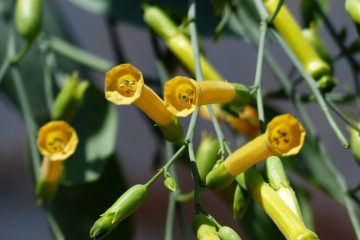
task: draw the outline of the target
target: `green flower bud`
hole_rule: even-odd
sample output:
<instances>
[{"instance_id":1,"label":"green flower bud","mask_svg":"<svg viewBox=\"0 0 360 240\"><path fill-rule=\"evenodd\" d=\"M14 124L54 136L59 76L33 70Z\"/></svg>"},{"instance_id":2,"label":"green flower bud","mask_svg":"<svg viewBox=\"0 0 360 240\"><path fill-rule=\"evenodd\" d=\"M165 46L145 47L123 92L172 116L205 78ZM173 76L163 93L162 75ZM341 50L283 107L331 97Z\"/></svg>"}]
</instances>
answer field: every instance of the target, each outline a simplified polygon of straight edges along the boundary
<instances>
[{"instance_id":1,"label":"green flower bud","mask_svg":"<svg viewBox=\"0 0 360 240\"><path fill-rule=\"evenodd\" d=\"M213 189L220 189L226 186L231 183L234 179L234 177L226 171L224 164L224 161L221 161L219 164L215 165L215 166L209 173L206 177L206 186Z\"/></svg>"},{"instance_id":2,"label":"green flower bud","mask_svg":"<svg viewBox=\"0 0 360 240\"><path fill-rule=\"evenodd\" d=\"M233 206L232 211L233 209L233 215L235 219L241 219L242 217L245 213L248 206L250 202L250 199L248 195L245 195L245 193L241 188L239 185L237 185L234 192Z\"/></svg>"},{"instance_id":3,"label":"green flower bud","mask_svg":"<svg viewBox=\"0 0 360 240\"><path fill-rule=\"evenodd\" d=\"M78 78L78 73L73 73L69 79L68 79L59 93L56 98L54 104L52 115L53 119L58 120L62 120L71 121L74 117L76 113L84 95L89 85L88 81L83 81L79 83Z\"/></svg>"},{"instance_id":4,"label":"green flower bud","mask_svg":"<svg viewBox=\"0 0 360 240\"><path fill-rule=\"evenodd\" d=\"M360 24L360 1L358 0L346 0L345 3L345 8L348 14L350 15L354 22L357 22L355 23Z\"/></svg>"},{"instance_id":5,"label":"green flower bud","mask_svg":"<svg viewBox=\"0 0 360 240\"><path fill-rule=\"evenodd\" d=\"M231 228L226 226L223 226L219 229L218 234L221 240L241 240L240 236Z\"/></svg>"},{"instance_id":6,"label":"green flower bud","mask_svg":"<svg viewBox=\"0 0 360 240\"><path fill-rule=\"evenodd\" d=\"M165 178L164 182L164 186L168 189L173 192L175 192L177 188L177 184L175 179L173 177L169 176Z\"/></svg>"},{"instance_id":7,"label":"green flower bud","mask_svg":"<svg viewBox=\"0 0 360 240\"><path fill-rule=\"evenodd\" d=\"M218 236L216 227L214 222L211 221L206 215L202 214L198 214L194 219L192 224L193 230L196 236L197 240L220 240L219 236Z\"/></svg>"},{"instance_id":8,"label":"green flower bud","mask_svg":"<svg viewBox=\"0 0 360 240\"><path fill-rule=\"evenodd\" d=\"M90 237L94 239L101 239L112 231L120 222L133 213L140 207L146 198L147 194L147 185L138 184L133 186L120 196L120 197L106 212L102 214L100 218L95 222L90 231Z\"/></svg>"},{"instance_id":9,"label":"green flower bud","mask_svg":"<svg viewBox=\"0 0 360 240\"><path fill-rule=\"evenodd\" d=\"M220 147L219 141L211 136L210 134L206 134L208 135L203 135L201 141L200 145L197 150L196 155L196 163L199 174L201 180L205 182L206 176L211 170L214 166L216 162L218 159L218 154Z\"/></svg>"},{"instance_id":10,"label":"green flower bud","mask_svg":"<svg viewBox=\"0 0 360 240\"><path fill-rule=\"evenodd\" d=\"M360 138L359 134L355 129L351 128L349 128L349 129L351 136L351 148L353 155L356 160L356 161L360 166ZM360 126L360 124L357 125Z\"/></svg>"},{"instance_id":11,"label":"green flower bud","mask_svg":"<svg viewBox=\"0 0 360 240\"><path fill-rule=\"evenodd\" d=\"M25 39L29 41L33 41L37 36L40 32L42 23L42 0L17 0L15 10L15 23L17 30L21 36Z\"/></svg>"}]
</instances>

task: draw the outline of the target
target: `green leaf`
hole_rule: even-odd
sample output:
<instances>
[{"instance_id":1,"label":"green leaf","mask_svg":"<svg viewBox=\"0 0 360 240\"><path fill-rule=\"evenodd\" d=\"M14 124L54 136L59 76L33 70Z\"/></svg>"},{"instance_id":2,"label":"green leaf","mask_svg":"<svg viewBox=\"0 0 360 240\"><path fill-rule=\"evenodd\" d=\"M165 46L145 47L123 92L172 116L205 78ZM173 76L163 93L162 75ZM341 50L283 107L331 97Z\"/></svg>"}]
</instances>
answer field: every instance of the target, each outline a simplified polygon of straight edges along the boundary
<instances>
[{"instance_id":1,"label":"green leaf","mask_svg":"<svg viewBox=\"0 0 360 240\"><path fill-rule=\"evenodd\" d=\"M105 210L110 207L113 203L127 188L120 168L116 157L112 155L108 157L105 162L107 163L103 173L97 181L79 185L67 186L61 185L58 194L53 204L53 212L64 235L65 239L73 240L84 239L89 239L89 232L92 225ZM126 219L118 225L118 227L112 232L111 236L114 239L132 239L132 233L133 231L130 219Z\"/></svg>"},{"instance_id":2,"label":"green leaf","mask_svg":"<svg viewBox=\"0 0 360 240\"><path fill-rule=\"evenodd\" d=\"M70 184L85 182L95 181L100 175L104 167L106 159L115 152L115 145L117 125L117 118L115 108L104 99L104 94L94 87L90 86L85 95L83 103L79 109L72 125L76 130L79 137L79 144L75 154L65 163L63 183Z\"/></svg>"}]
</instances>

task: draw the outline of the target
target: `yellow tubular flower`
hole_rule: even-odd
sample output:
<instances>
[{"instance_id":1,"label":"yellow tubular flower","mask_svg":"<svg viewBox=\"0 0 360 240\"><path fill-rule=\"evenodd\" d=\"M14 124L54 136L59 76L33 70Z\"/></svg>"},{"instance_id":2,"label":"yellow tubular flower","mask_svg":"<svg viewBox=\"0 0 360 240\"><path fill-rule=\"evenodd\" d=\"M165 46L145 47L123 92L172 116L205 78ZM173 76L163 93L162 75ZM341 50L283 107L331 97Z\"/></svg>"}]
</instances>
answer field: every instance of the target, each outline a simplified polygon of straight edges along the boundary
<instances>
[{"instance_id":1,"label":"yellow tubular flower","mask_svg":"<svg viewBox=\"0 0 360 240\"><path fill-rule=\"evenodd\" d=\"M263 179L259 173L253 168L240 175L236 178L239 184L245 184L247 189L250 193L256 202L258 203L277 226L281 232L282 232L286 239L291 240L315 240L319 239L316 234L307 228L298 216L297 217L294 213L267 183Z\"/></svg>"},{"instance_id":2,"label":"yellow tubular flower","mask_svg":"<svg viewBox=\"0 0 360 240\"><path fill-rule=\"evenodd\" d=\"M39 150L44 157L41 168L40 176L36 188L37 194L41 203L49 201L54 197L59 183L63 165L63 161L70 157L75 152L78 142L78 138L75 130L63 121L52 121L40 128L37 142Z\"/></svg>"},{"instance_id":3,"label":"yellow tubular flower","mask_svg":"<svg viewBox=\"0 0 360 240\"><path fill-rule=\"evenodd\" d=\"M239 104L245 104L251 99L251 92L246 86L239 84L235 84L222 81L203 81L199 82L186 77L178 76L165 83L164 92L164 100L168 110L177 116L185 117L192 113L198 106L209 104L217 104L233 102Z\"/></svg>"},{"instance_id":4,"label":"yellow tubular flower","mask_svg":"<svg viewBox=\"0 0 360 240\"><path fill-rule=\"evenodd\" d=\"M283 5L274 20L273 23L277 30L289 45L301 62L306 70L310 75L316 79L330 73L330 69L328 65L320 58L314 50L309 42L305 39L299 26L290 12L287 7ZM264 4L268 11L270 15L274 13L279 3L279 0L264 0Z\"/></svg>"},{"instance_id":5,"label":"yellow tubular flower","mask_svg":"<svg viewBox=\"0 0 360 240\"><path fill-rule=\"evenodd\" d=\"M194 74L195 72L194 57L192 47L190 42L188 38L180 31L176 25L166 14L163 10L155 6L150 6L148 5L144 7L144 19L146 24L161 38L165 41L165 43L173 53L186 68ZM205 79L218 80L222 80L222 77L220 75L207 60L201 53L200 55L200 60L204 76Z\"/></svg>"},{"instance_id":6,"label":"yellow tubular flower","mask_svg":"<svg viewBox=\"0 0 360 240\"><path fill-rule=\"evenodd\" d=\"M303 145L306 133L303 127L296 118L289 114L284 114L274 118L268 125L265 133L257 137L236 151L224 161L225 171L234 176L236 176L258 162L265 159L270 156L274 155L281 156L287 156L297 154Z\"/></svg>"},{"instance_id":7,"label":"yellow tubular flower","mask_svg":"<svg viewBox=\"0 0 360 240\"><path fill-rule=\"evenodd\" d=\"M164 103L154 91L144 84L144 80L141 72L136 68L130 64L122 64L113 68L107 72L105 80L105 96L108 101L118 105L128 105L132 104L136 106L140 109L159 126L165 137L170 141L178 141L182 138L183 130L181 124L177 118L170 112L166 108Z\"/></svg>"}]
</instances>

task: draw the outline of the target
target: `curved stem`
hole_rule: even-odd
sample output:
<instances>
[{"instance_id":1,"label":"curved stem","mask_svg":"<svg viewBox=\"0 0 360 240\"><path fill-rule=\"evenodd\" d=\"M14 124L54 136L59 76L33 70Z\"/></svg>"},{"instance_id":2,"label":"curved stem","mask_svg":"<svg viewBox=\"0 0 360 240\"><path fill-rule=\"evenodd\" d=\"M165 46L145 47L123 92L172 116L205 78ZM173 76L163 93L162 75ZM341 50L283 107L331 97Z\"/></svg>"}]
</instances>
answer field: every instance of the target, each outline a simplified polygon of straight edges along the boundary
<instances>
[{"instance_id":1,"label":"curved stem","mask_svg":"<svg viewBox=\"0 0 360 240\"><path fill-rule=\"evenodd\" d=\"M176 197L177 193L175 193L179 190L176 190L176 192L171 192L169 198L167 212L166 220L165 235L164 240L169 240L173 239L173 235L174 217L175 213ZM167 159L171 159L170 158L173 154L173 144L167 142L165 143L166 155ZM176 177L176 172L174 168L170 168L169 171L171 175L174 179L178 179Z\"/></svg>"},{"instance_id":2,"label":"curved stem","mask_svg":"<svg viewBox=\"0 0 360 240\"><path fill-rule=\"evenodd\" d=\"M49 224L56 240L65 240L65 236L64 236L58 223L53 215L49 206L45 207L44 206L45 210L46 216Z\"/></svg>"},{"instance_id":3,"label":"curved stem","mask_svg":"<svg viewBox=\"0 0 360 240\"><path fill-rule=\"evenodd\" d=\"M358 127L356 122L354 121L349 117L342 112L329 98L325 97L325 99L330 108L348 125L355 130L360 134L360 128Z\"/></svg>"},{"instance_id":4,"label":"curved stem","mask_svg":"<svg viewBox=\"0 0 360 240\"><path fill-rule=\"evenodd\" d=\"M115 65L114 63L110 61L90 53L86 51L72 45L58 38L53 37L48 40L50 46L53 51L66 57L76 62L93 69L104 73L108 71L110 69Z\"/></svg>"},{"instance_id":5,"label":"curved stem","mask_svg":"<svg viewBox=\"0 0 360 240\"><path fill-rule=\"evenodd\" d=\"M10 59L10 63L13 65L18 63L26 56L32 45L33 41L25 41L25 43L23 44L21 49L16 55L11 57Z\"/></svg>"},{"instance_id":6,"label":"curved stem","mask_svg":"<svg viewBox=\"0 0 360 240\"><path fill-rule=\"evenodd\" d=\"M13 80L15 88L20 105L25 122L27 132L27 136L30 146L31 158L34 177L36 181L38 180L40 168L40 159L39 155L37 151L37 146L35 137L36 135L37 127L35 123L31 109L29 105L28 99L26 94L20 74L16 66L11 66L10 70Z\"/></svg>"}]
</instances>

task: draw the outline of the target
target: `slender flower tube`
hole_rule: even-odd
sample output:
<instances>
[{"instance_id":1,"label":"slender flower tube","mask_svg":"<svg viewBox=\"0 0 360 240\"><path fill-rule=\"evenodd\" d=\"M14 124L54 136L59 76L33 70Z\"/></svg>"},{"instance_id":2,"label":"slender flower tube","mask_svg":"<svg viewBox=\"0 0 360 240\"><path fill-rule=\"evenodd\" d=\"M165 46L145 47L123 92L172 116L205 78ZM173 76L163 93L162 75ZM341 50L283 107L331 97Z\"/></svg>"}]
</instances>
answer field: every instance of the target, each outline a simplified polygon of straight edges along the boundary
<instances>
[{"instance_id":1,"label":"slender flower tube","mask_svg":"<svg viewBox=\"0 0 360 240\"><path fill-rule=\"evenodd\" d=\"M306 133L303 127L296 118L289 114L284 114L274 118L268 125L265 134L260 135L237 150L224 161L222 162L209 173L206 178L206 185L212 188L220 188L232 182L235 177L260 161L274 155L277 156L290 156L298 153L303 145Z\"/></svg>"},{"instance_id":2,"label":"slender flower tube","mask_svg":"<svg viewBox=\"0 0 360 240\"><path fill-rule=\"evenodd\" d=\"M177 116L185 117L192 113L199 106L209 104L213 104L232 103L242 105L247 104L250 100L252 95L252 91L244 85L235 83L231 83L223 81L203 81L199 82L186 77L178 76L165 83L164 92L164 100L168 110Z\"/></svg>"},{"instance_id":3,"label":"slender flower tube","mask_svg":"<svg viewBox=\"0 0 360 240\"><path fill-rule=\"evenodd\" d=\"M105 80L105 96L108 101L118 105L128 105L133 104L140 109L159 126L166 139L173 142L179 141L183 134L183 129L179 120L170 112L166 108L164 103L154 91L144 84L142 73L136 68L130 64L122 64L113 68L107 72Z\"/></svg>"},{"instance_id":4,"label":"slender flower tube","mask_svg":"<svg viewBox=\"0 0 360 240\"><path fill-rule=\"evenodd\" d=\"M146 5L144 8L144 21L159 37L163 39L168 47L184 66L194 74L195 72L194 58L191 44L188 38L180 31L176 25L160 8L153 6ZM205 79L218 80L222 80L222 77L220 75L207 60L203 55L200 55L200 60L204 76Z\"/></svg>"},{"instance_id":5,"label":"slender flower tube","mask_svg":"<svg viewBox=\"0 0 360 240\"><path fill-rule=\"evenodd\" d=\"M308 74L318 81L319 88L327 91L331 90L336 84L334 80L331 76L330 66L320 58L311 45L306 39L303 35L301 29L294 18L291 14L287 7L286 7L284 3L277 15L273 21L275 27L279 33L287 43L299 60L303 65ZM268 11L271 16L274 13L279 3L279 0L264 0L264 4Z\"/></svg>"},{"instance_id":6,"label":"slender flower tube","mask_svg":"<svg viewBox=\"0 0 360 240\"><path fill-rule=\"evenodd\" d=\"M264 210L277 226L279 229L288 240L314 240L319 239L316 234L307 228L304 224L285 203L267 183L263 179L261 175L253 168L240 175L236 178L237 182L247 189L250 193L253 198Z\"/></svg>"},{"instance_id":7,"label":"slender flower tube","mask_svg":"<svg viewBox=\"0 0 360 240\"><path fill-rule=\"evenodd\" d=\"M45 203L51 200L55 196L60 179L64 160L68 159L75 151L78 143L78 138L75 130L63 121L52 121L40 128L37 142L39 150L44 157L42 163L40 176L36 188L37 195L40 203Z\"/></svg>"}]
</instances>

